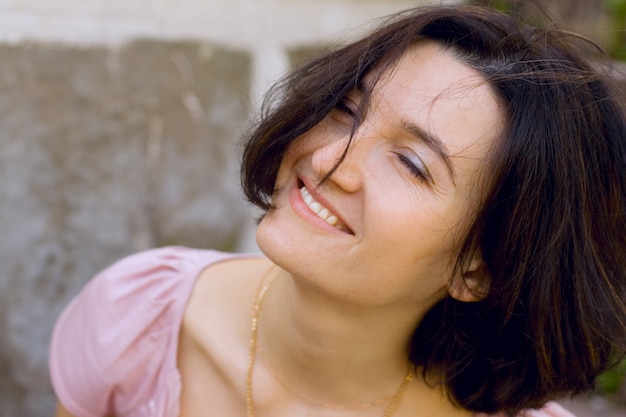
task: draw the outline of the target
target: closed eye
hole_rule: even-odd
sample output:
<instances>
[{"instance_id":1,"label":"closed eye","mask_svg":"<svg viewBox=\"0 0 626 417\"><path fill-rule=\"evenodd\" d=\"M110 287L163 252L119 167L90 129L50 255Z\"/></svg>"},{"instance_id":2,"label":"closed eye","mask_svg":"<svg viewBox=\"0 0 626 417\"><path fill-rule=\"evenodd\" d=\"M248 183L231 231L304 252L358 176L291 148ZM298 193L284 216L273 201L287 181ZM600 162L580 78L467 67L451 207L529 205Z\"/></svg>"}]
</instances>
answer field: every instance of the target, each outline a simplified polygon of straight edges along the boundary
<instances>
[{"instance_id":1,"label":"closed eye","mask_svg":"<svg viewBox=\"0 0 626 417\"><path fill-rule=\"evenodd\" d=\"M400 153L395 153L399 160L408 170L410 174L421 180L425 182L432 182L432 178L430 174L421 161L415 162L405 155Z\"/></svg>"},{"instance_id":2,"label":"closed eye","mask_svg":"<svg viewBox=\"0 0 626 417\"><path fill-rule=\"evenodd\" d=\"M351 100L347 97L346 97L336 103L330 115L333 119L345 128L354 129L357 124L358 106Z\"/></svg>"},{"instance_id":3,"label":"closed eye","mask_svg":"<svg viewBox=\"0 0 626 417\"><path fill-rule=\"evenodd\" d=\"M353 117L356 115L356 111L351 108L352 103L348 103L347 99L343 99L336 103L335 108L337 110L340 112L344 113L351 117Z\"/></svg>"}]
</instances>

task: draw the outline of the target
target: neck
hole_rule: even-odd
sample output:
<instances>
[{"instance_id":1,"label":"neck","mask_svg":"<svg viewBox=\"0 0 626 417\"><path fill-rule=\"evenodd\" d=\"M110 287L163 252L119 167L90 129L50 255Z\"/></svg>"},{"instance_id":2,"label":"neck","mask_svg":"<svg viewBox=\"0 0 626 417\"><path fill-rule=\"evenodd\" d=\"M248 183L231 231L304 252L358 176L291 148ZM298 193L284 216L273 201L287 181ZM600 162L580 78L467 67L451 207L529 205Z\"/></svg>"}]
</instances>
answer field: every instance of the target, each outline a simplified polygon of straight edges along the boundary
<instances>
[{"instance_id":1,"label":"neck","mask_svg":"<svg viewBox=\"0 0 626 417\"><path fill-rule=\"evenodd\" d=\"M264 301L259 322L259 342L266 360L283 384L302 394L326 403L347 405L362 404L378 398L391 397L406 376L408 364L408 343L412 333L424 313L408 306L394 306L369 309L359 306L352 306L319 293L315 290L300 284L285 273L281 273L275 280Z\"/></svg>"}]
</instances>

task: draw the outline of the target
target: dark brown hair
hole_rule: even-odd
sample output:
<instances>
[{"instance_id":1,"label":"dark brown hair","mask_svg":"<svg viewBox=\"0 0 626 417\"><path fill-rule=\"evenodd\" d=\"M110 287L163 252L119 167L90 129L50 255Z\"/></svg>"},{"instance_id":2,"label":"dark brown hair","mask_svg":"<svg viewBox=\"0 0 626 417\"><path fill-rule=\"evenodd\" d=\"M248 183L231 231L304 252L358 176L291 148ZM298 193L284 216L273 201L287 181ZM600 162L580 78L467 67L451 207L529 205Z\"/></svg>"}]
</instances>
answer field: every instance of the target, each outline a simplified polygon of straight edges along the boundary
<instances>
[{"instance_id":1,"label":"dark brown hair","mask_svg":"<svg viewBox=\"0 0 626 417\"><path fill-rule=\"evenodd\" d=\"M410 360L426 375L439 377L452 400L468 410L492 413L501 411L513 416L523 408L537 408L552 398L592 390L596 376L626 353L626 121L605 77L586 63L574 46L581 39L566 32L533 28L488 8L465 6L440 6L414 9L395 16L373 34L314 61L294 72L276 88L274 100L246 141L241 182L250 201L269 211L277 170L287 147L319 122L374 68L390 69L407 48L422 38L436 40L454 52L459 59L481 72L500 100L507 125L490 156L489 173L492 182L457 260L457 272L462 270L473 252L480 249L491 279L490 292L481 302L465 303L447 297L432 308L416 330L411 343Z\"/></svg>"}]
</instances>

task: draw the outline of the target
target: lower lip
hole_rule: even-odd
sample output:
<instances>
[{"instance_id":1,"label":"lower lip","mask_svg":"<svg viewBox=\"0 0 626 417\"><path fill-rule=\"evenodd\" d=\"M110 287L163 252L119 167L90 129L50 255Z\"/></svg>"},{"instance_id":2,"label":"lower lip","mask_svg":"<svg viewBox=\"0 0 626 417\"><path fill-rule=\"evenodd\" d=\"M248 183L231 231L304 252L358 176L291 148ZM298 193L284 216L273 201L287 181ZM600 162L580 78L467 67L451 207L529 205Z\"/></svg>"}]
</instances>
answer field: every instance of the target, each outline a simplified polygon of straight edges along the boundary
<instances>
[{"instance_id":1,"label":"lower lip","mask_svg":"<svg viewBox=\"0 0 626 417\"><path fill-rule=\"evenodd\" d=\"M329 224L314 213L305 203L298 187L294 186L290 192L289 197L289 201L292 208L298 215L309 223L326 230L336 233L343 234L346 233Z\"/></svg>"}]
</instances>

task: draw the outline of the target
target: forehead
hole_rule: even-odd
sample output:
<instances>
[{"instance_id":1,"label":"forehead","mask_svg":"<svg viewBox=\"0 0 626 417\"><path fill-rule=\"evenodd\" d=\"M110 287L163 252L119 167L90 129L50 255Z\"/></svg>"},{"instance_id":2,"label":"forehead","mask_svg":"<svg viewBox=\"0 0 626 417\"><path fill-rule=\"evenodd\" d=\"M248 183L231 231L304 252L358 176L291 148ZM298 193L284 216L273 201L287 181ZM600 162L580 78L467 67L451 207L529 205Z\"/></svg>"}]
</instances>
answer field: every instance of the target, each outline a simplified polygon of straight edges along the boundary
<instances>
[{"instance_id":1,"label":"forehead","mask_svg":"<svg viewBox=\"0 0 626 417\"><path fill-rule=\"evenodd\" d=\"M408 48L396 64L380 77L372 92L372 106L379 107L390 117L413 123L441 139L451 156L461 153L465 156L472 154L477 157L483 157L503 128L503 113L495 94L483 76L469 65L458 58L453 51L434 41L421 41ZM368 78L364 81L367 89Z\"/></svg>"}]
</instances>

